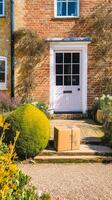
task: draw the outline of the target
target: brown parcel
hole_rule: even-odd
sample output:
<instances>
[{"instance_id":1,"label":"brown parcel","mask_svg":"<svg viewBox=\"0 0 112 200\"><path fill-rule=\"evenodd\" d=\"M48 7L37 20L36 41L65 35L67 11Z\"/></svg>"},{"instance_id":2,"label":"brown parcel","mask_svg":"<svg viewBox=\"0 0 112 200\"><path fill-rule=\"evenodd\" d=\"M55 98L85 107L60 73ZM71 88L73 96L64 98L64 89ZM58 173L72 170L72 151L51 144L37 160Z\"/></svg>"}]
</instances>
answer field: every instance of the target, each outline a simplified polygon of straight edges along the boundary
<instances>
[{"instance_id":1,"label":"brown parcel","mask_svg":"<svg viewBox=\"0 0 112 200\"><path fill-rule=\"evenodd\" d=\"M59 127L55 127L54 130L54 145L56 150L58 151L62 151L73 150L80 149L80 129L77 127L72 127L58 126Z\"/></svg>"},{"instance_id":2,"label":"brown parcel","mask_svg":"<svg viewBox=\"0 0 112 200\"><path fill-rule=\"evenodd\" d=\"M60 127L55 127L54 130L54 146L57 151L71 150L71 128L68 128L64 126L58 126Z\"/></svg>"},{"instance_id":3,"label":"brown parcel","mask_svg":"<svg viewBox=\"0 0 112 200\"><path fill-rule=\"evenodd\" d=\"M80 149L80 128L79 128L75 126L71 128L72 136L71 143L72 141L72 150L76 150Z\"/></svg>"}]
</instances>

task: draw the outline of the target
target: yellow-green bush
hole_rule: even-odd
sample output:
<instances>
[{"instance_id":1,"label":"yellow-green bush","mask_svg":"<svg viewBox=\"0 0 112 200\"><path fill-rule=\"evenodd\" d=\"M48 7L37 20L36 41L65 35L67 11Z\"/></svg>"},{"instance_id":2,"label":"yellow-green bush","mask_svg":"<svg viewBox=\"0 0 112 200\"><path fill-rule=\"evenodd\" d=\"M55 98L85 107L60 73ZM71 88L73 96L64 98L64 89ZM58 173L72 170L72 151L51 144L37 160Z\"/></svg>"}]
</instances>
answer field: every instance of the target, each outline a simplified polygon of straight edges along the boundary
<instances>
[{"instance_id":1,"label":"yellow-green bush","mask_svg":"<svg viewBox=\"0 0 112 200\"><path fill-rule=\"evenodd\" d=\"M20 132L20 136L16 144L16 151L18 155L18 156L26 158L34 156L37 154L47 146L50 135L50 125L49 121L43 112L38 109L34 106L30 104L27 104L23 105L18 108L8 116L7 121L11 126L10 130L11 134L8 134L7 132L5 140L8 144L9 141L13 141L13 139L15 135L15 130L21 131Z\"/></svg>"},{"instance_id":2,"label":"yellow-green bush","mask_svg":"<svg viewBox=\"0 0 112 200\"><path fill-rule=\"evenodd\" d=\"M49 194L41 193L43 194L39 197L36 192L36 188L30 183L30 178L21 171L16 164L14 160L15 160L16 157L15 146L20 134L17 130L16 132L16 135L14 139L14 143L12 144L11 142L8 146L6 145L5 145L3 141L5 136L5 131L8 130L10 125L7 123L5 121L4 117L0 115L0 200L51 200Z\"/></svg>"}]
</instances>

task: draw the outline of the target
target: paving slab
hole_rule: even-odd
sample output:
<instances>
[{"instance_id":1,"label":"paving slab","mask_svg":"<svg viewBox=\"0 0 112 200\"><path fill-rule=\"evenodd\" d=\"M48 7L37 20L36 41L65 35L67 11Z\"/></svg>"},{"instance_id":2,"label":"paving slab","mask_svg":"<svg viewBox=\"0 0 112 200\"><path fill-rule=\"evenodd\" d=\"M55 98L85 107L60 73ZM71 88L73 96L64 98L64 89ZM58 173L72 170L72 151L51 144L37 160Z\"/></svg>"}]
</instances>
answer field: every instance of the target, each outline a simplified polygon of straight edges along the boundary
<instances>
[{"instance_id":1,"label":"paving slab","mask_svg":"<svg viewBox=\"0 0 112 200\"><path fill-rule=\"evenodd\" d=\"M101 138L104 136L104 132L101 125L99 125L95 124L92 120L51 120L51 139L55 138L54 137L54 127L57 126L64 126L71 127L76 126L80 128L81 132L81 141L84 141L89 143L90 142L99 143L101 142Z\"/></svg>"}]
</instances>

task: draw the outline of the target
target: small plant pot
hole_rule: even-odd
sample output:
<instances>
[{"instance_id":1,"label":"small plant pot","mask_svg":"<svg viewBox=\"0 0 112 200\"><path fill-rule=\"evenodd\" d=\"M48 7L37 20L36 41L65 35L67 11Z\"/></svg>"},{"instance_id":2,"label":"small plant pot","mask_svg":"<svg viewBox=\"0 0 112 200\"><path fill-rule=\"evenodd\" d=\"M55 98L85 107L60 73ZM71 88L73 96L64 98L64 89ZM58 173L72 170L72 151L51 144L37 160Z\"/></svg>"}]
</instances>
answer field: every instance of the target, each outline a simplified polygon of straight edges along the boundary
<instances>
[{"instance_id":1,"label":"small plant pot","mask_svg":"<svg viewBox=\"0 0 112 200\"><path fill-rule=\"evenodd\" d=\"M103 124L103 111L101 110L97 110L96 117L97 122L101 124Z\"/></svg>"}]
</instances>

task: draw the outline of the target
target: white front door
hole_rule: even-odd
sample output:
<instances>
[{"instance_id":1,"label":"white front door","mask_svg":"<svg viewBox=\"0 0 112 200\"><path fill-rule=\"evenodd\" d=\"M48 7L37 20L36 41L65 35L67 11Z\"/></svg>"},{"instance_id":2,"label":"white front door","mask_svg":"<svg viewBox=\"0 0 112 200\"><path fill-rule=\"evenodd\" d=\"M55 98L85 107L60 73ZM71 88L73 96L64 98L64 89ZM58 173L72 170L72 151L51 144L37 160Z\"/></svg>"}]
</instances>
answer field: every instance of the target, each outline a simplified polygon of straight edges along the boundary
<instances>
[{"instance_id":1,"label":"white front door","mask_svg":"<svg viewBox=\"0 0 112 200\"><path fill-rule=\"evenodd\" d=\"M55 70L55 81L54 100L54 111L57 112L81 112L82 110L82 77L81 58L82 56L80 51L55 51L55 60L54 64Z\"/></svg>"}]
</instances>

